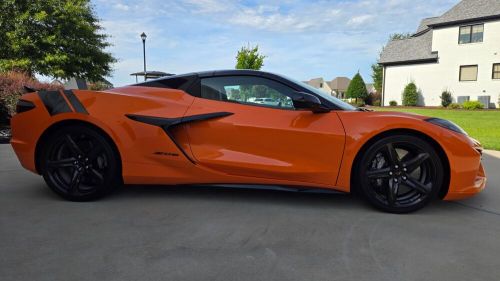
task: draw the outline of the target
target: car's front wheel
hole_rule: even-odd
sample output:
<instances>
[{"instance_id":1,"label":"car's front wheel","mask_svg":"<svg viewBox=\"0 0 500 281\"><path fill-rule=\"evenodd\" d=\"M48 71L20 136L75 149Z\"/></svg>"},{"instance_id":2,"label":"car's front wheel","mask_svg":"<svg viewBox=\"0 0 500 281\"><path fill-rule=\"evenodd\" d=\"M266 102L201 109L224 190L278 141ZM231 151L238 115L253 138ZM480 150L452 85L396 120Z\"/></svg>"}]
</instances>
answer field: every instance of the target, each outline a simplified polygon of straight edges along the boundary
<instances>
[{"instance_id":1,"label":"car's front wheel","mask_svg":"<svg viewBox=\"0 0 500 281\"><path fill-rule=\"evenodd\" d=\"M393 213L408 213L422 208L435 198L443 184L443 165L435 148L422 138L410 135L394 135L379 140L374 143L364 152L357 166L357 187L369 203L382 210Z\"/></svg>"},{"instance_id":2,"label":"car's front wheel","mask_svg":"<svg viewBox=\"0 0 500 281\"><path fill-rule=\"evenodd\" d=\"M119 158L116 151L108 139L100 132L90 127L82 125L75 125L73 126L63 127L49 137L45 142L41 156L41 160L42 174L47 184L53 191L67 200L76 201L86 201L96 199L105 195L121 184Z\"/></svg>"}]
</instances>

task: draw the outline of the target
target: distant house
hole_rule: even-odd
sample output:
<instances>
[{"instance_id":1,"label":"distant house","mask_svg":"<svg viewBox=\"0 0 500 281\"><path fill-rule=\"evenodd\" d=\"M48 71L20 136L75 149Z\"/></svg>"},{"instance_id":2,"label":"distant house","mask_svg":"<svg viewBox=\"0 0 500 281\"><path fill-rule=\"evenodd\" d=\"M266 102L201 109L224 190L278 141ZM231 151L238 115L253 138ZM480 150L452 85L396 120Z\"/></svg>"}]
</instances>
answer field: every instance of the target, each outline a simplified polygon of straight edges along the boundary
<instances>
[{"instance_id":1,"label":"distant house","mask_svg":"<svg viewBox=\"0 0 500 281\"><path fill-rule=\"evenodd\" d=\"M366 83L366 87L368 94L376 94L377 92L376 88L375 88L373 83Z\"/></svg>"},{"instance_id":2,"label":"distant house","mask_svg":"<svg viewBox=\"0 0 500 281\"><path fill-rule=\"evenodd\" d=\"M309 84L309 85L318 89L322 90L328 94L332 95L332 90L330 87L328 82L327 82L322 78L315 78L308 81L305 81L305 83Z\"/></svg>"},{"instance_id":3,"label":"distant house","mask_svg":"<svg viewBox=\"0 0 500 281\"><path fill-rule=\"evenodd\" d=\"M349 85L351 81L352 80L346 77L337 77L330 82L330 86L333 91L333 95L339 98L345 98L345 94Z\"/></svg>"},{"instance_id":4,"label":"distant house","mask_svg":"<svg viewBox=\"0 0 500 281\"><path fill-rule=\"evenodd\" d=\"M304 83L306 83L316 88L320 89L329 94L336 97L343 98L345 97L345 93L349 84L351 80L349 78L345 77L338 77L330 81L326 81L322 78L315 78L308 81L304 81Z\"/></svg>"},{"instance_id":5,"label":"distant house","mask_svg":"<svg viewBox=\"0 0 500 281\"><path fill-rule=\"evenodd\" d=\"M421 93L420 104L430 106L440 105L440 94L445 90L451 91L455 102L461 102L465 100L478 100L491 107L497 102L500 94L500 0L463 0L441 16L423 19L415 34L407 39L390 41L381 54L379 62L384 68L383 91L382 101L387 106L392 99L401 104L401 94L406 84L410 82L415 82Z\"/></svg>"}]
</instances>

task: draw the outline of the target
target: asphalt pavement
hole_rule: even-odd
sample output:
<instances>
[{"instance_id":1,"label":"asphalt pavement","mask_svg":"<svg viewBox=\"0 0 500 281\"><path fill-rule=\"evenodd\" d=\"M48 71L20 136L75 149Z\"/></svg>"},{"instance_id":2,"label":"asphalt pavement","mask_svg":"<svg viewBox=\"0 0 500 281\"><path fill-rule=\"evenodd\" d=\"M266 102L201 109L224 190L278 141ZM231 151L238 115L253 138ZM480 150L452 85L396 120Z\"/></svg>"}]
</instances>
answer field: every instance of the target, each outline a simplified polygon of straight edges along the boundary
<instances>
[{"instance_id":1,"label":"asphalt pavement","mask_svg":"<svg viewBox=\"0 0 500 281\"><path fill-rule=\"evenodd\" d=\"M489 179L486 191L473 198L458 202L436 202L421 211L407 215L396 215L379 212L349 195L341 194L315 194L279 191L200 187L168 187L126 186L111 196L97 202L77 203L63 201L48 189L41 178L21 168L10 146L0 144L0 280L142 280L253 280L368 280L372 281L383 280L500 280L500 152L485 152L484 161Z\"/></svg>"}]
</instances>

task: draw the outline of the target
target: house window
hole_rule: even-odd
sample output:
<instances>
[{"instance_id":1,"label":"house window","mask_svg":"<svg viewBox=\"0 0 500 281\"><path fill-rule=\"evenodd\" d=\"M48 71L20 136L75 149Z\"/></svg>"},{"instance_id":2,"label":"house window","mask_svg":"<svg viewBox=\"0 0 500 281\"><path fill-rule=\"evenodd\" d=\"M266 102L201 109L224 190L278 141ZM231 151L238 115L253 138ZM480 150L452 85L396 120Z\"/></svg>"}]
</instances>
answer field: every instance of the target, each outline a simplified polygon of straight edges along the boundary
<instances>
[{"instance_id":1,"label":"house window","mask_svg":"<svg viewBox=\"0 0 500 281\"><path fill-rule=\"evenodd\" d=\"M493 64L493 71L492 78L495 79L500 79L500 63L495 63L497 64Z\"/></svg>"},{"instance_id":2,"label":"house window","mask_svg":"<svg viewBox=\"0 0 500 281\"><path fill-rule=\"evenodd\" d=\"M464 26L460 27L459 36L459 44L463 44L474 43L483 42L484 27L483 23L478 25L474 25Z\"/></svg>"},{"instance_id":3,"label":"house window","mask_svg":"<svg viewBox=\"0 0 500 281\"><path fill-rule=\"evenodd\" d=\"M478 65L470 65L466 66L460 66L460 75L459 80L462 81L477 81L478 71Z\"/></svg>"}]
</instances>

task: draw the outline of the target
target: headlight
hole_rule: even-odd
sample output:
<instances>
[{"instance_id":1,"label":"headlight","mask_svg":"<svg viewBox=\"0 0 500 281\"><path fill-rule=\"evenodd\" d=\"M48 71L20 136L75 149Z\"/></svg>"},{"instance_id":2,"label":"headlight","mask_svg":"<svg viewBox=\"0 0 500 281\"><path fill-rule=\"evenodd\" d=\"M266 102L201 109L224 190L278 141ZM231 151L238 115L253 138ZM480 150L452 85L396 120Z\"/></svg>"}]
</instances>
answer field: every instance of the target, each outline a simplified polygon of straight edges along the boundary
<instances>
[{"instance_id":1,"label":"headlight","mask_svg":"<svg viewBox=\"0 0 500 281\"><path fill-rule=\"evenodd\" d=\"M430 118L424 120L431 123L442 127L453 131L461 134L468 135L463 129L454 123L448 120L437 118Z\"/></svg>"}]
</instances>

